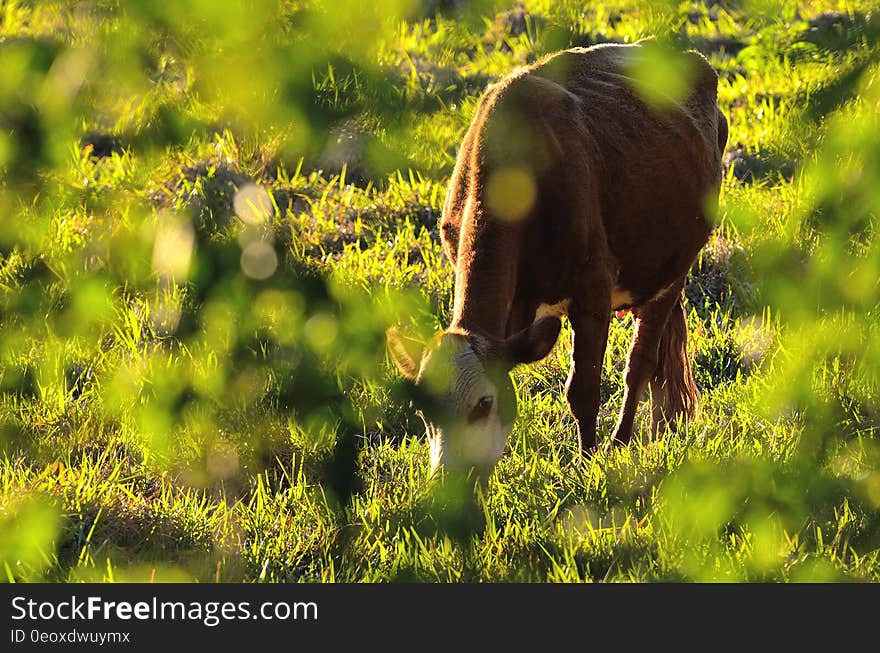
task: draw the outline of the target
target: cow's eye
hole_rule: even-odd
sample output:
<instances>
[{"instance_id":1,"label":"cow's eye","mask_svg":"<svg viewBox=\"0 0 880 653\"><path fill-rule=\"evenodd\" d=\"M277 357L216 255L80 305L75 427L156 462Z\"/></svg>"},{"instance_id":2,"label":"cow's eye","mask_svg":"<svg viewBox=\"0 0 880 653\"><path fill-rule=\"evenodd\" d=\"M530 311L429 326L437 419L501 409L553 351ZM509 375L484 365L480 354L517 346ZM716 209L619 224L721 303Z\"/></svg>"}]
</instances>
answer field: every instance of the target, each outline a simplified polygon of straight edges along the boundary
<instances>
[{"instance_id":1,"label":"cow's eye","mask_svg":"<svg viewBox=\"0 0 880 653\"><path fill-rule=\"evenodd\" d=\"M468 421L472 423L485 418L488 417L493 405L493 396L484 396L479 400L470 413Z\"/></svg>"}]
</instances>

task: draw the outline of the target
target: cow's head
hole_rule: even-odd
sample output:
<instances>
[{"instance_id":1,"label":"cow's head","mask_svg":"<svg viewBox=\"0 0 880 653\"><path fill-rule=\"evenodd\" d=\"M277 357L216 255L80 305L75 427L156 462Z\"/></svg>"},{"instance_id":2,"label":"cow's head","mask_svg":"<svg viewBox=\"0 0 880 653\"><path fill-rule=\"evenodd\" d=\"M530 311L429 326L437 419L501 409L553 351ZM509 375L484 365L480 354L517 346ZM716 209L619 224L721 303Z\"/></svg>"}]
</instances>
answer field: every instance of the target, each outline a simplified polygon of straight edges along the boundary
<instances>
[{"instance_id":1,"label":"cow's head","mask_svg":"<svg viewBox=\"0 0 880 653\"><path fill-rule=\"evenodd\" d=\"M487 478L501 457L516 415L516 396L509 372L515 365L539 360L549 353L557 339L561 325L559 317L549 316L539 319L527 328L505 339L494 338L466 330L452 329L441 332L425 346L407 339L393 329L388 332L389 348L396 366L413 385L415 405L425 424L430 447L432 475L442 468L465 473L473 470L481 478Z\"/></svg>"}]
</instances>

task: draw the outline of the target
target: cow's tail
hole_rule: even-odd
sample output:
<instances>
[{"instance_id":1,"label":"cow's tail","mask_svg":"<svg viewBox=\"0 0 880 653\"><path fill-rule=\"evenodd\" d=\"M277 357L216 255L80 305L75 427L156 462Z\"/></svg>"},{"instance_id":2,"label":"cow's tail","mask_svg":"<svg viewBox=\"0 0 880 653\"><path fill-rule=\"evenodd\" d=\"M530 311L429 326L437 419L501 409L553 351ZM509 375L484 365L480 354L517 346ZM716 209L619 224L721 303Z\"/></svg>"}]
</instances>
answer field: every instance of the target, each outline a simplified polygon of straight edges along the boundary
<instances>
[{"instance_id":1,"label":"cow's tail","mask_svg":"<svg viewBox=\"0 0 880 653\"><path fill-rule=\"evenodd\" d=\"M662 433L666 426L674 427L679 417L690 419L696 416L699 410L700 398L687 352L687 329L683 301L680 297L670 315L660 340L658 355L658 365L651 382L652 404L652 422L655 433Z\"/></svg>"}]
</instances>

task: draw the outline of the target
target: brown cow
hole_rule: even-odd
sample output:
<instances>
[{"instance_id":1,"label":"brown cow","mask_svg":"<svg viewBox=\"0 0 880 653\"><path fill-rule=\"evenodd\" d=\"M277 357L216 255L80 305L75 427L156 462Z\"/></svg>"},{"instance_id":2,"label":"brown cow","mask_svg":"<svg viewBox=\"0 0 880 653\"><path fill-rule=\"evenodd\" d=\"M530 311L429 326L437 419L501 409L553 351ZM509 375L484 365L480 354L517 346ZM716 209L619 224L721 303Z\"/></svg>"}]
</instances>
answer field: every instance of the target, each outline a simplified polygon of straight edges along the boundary
<instances>
[{"instance_id":1,"label":"brown cow","mask_svg":"<svg viewBox=\"0 0 880 653\"><path fill-rule=\"evenodd\" d=\"M600 400L600 375L612 310L631 308L637 323L627 362L625 395L614 438L623 443L630 439L638 400L650 382L654 431L696 411L698 396L686 351L687 335L682 295L686 274L710 234L720 185L721 157L727 138L727 121L716 106L717 76L701 54L686 53L696 75L688 98L661 109L647 106L626 73L636 58L645 56L642 44L571 49L552 55L488 88L462 143L449 188L441 222L444 247L456 270L452 324L421 351L393 330L389 332L389 351L401 372L436 399L423 412L431 448L432 465L489 473L500 458L515 417L516 399L509 372L515 364L537 361L548 354L559 335L561 314L566 314L573 330L573 354L565 393L577 423L583 452L596 447L596 423Z\"/></svg>"}]
</instances>

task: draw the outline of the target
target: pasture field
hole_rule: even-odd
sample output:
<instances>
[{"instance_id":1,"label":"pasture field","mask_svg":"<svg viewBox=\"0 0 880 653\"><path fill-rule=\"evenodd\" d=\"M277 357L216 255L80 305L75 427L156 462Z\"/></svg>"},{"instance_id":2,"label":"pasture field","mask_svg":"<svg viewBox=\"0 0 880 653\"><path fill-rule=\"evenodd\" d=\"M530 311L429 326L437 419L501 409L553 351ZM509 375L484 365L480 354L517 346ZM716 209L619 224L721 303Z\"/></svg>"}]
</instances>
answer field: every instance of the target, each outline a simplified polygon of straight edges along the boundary
<instances>
[{"instance_id":1,"label":"pasture field","mask_svg":"<svg viewBox=\"0 0 880 653\"><path fill-rule=\"evenodd\" d=\"M255 0L251 2L7 1L0 8L0 577L10 581L553 581L880 581L880 256L880 15L875 2L859 0L660 2L537 0L523 2ZM505 455L484 492L428 481L428 447L385 352L384 332L391 324L424 338L448 323L453 279L436 228L457 148L486 84L554 49L652 37L703 52L719 73L719 105L731 123L717 228L687 280L687 321L703 410L676 434L648 441L648 403L639 408L635 442L582 459L563 393L571 344L567 325L549 358L514 372L520 412ZM599 438L610 437L620 405L632 317L613 318L603 376ZM644 74L674 86L676 59L659 57Z\"/></svg>"}]
</instances>

